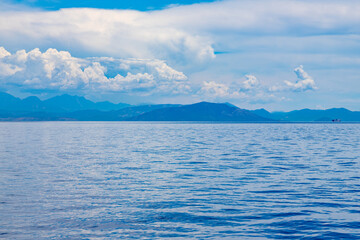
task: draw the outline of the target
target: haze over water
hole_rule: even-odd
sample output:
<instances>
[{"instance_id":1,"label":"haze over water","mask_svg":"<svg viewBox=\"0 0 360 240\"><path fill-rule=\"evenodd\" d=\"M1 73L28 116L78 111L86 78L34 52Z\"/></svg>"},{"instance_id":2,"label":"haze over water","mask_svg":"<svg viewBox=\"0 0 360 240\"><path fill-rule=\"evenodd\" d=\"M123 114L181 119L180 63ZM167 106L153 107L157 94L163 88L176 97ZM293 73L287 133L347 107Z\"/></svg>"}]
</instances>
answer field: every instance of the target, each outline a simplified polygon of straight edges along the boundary
<instances>
[{"instance_id":1,"label":"haze over water","mask_svg":"<svg viewBox=\"0 0 360 240\"><path fill-rule=\"evenodd\" d=\"M360 124L191 124L104 122L54 122L14 123L0 122L0 238L13 239L164 239L172 238L187 239L288 239L360 239L360 146Z\"/></svg>"}]
</instances>

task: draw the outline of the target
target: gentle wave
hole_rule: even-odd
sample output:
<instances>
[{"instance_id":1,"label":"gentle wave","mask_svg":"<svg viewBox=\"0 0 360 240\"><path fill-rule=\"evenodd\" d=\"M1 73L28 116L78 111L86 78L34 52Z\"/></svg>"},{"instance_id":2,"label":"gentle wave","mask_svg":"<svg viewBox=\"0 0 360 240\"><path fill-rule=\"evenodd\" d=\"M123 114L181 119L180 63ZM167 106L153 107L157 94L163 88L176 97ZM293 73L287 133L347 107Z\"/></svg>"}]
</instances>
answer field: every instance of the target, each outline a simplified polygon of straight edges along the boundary
<instances>
[{"instance_id":1,"label":"gentle wave","mask_svg":"<svg viewBox=\"0 0 360 240\"><path fill-rule=\"evenodd\" d=\"M0 238L9 239L167 239L171 238L186 239L360 239L360 179L359 175L360 161L360 124L181 124L94 122L45 122L41 123L0 123Z\"/></svg>"}]
</instances>

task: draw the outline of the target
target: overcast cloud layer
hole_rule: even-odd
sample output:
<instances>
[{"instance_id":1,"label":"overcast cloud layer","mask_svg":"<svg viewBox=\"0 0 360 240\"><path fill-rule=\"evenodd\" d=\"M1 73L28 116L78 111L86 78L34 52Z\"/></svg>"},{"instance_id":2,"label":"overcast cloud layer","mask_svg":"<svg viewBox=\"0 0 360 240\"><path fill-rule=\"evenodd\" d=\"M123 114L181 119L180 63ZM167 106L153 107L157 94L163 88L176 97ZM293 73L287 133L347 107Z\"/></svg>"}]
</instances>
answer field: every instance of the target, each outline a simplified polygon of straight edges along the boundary
<instances>
[{"instance_id":1,"label":"overcast cloud layer","mask_svg":"<svg viewBox=\"0 0 360 240\"><path fill-rule=\"evenodd\" d=\"M70 88L91 91L113 91L152 95L161 94L170 98L172 94L188 96L195 100L210 99L222 100L237 99L251 103L259 100L262 104L274 102L290 106L305 106L316 101L319 106L329 102L330 96L338 103L353 106L360 105L359 92L353 90L360 86L357 76L360 75L360 2L353 0L338 1L252 0L230 0L172 7L163 10L142 12L126 10L80 9L62 9L58 11L47 11L25 8L12 4L0 5L0 44L6 48L1 54L12 52L11 56L5 56L1 61L2 86L18 85L23 88L56 89L63 91ZM58 72L49 74L50 70L44 59L51 62ZM43 60L29 60L25 63L20 61L20 55ZM318 99L310 93L316 90L323 100ZM30 71L35 65L42 70ZM128 69L118 67L127 65ZM27 82L18 82L27 78ZM296 77L291 72L295 69ZM27 51L15 52L23 49ZM62 72L72 73L67 75Z\"/></svg>"},{"instance_id":2,"label":"overcast cloud layer","mask_svg":"<svg viewBox=\"0 0 360 240\"><path fill-rule=\"evenodd\" d=\"M21 43L33 48L46 46L52 44L76 51L80 48L87 53L92 52L120 57L160 58L192 64L191 60L202 61L214 58L213 47L215 33L221 39L221 35L241 33L246 34L266 35L283 34L289 35L330 34L360 34L360 2L355 0L335 1L325 1L262 0L240 1L232 0L210 3L181 6L163 10L150 12L144 12L125 10L80 9L62 9L58 11L7 11L3 8L0 17L0 31L7 34L1 34L1 41L9 46L13 42Z\"/></svg>"}]
</instances>

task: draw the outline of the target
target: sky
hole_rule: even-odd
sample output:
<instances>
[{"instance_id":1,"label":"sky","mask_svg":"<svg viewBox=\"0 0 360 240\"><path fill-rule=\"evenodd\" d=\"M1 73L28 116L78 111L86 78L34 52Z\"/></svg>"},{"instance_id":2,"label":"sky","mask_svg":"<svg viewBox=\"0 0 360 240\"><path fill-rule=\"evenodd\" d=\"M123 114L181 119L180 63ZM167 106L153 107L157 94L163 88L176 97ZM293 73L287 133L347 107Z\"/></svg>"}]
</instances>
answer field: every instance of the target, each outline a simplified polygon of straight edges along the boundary
<instances>
[{"instance_id":1,"label":"sky","mask_svg":"<svg viewBox=\"0 0 360 240\"><path fill-rule=\"evenodd\" d=\"M285 111L304 108L319 109L342 107L360 111L360 2L356 0L269 0L175 1L169 0L149 1L41 0L6 0L0 2L0 90L21 97L35 95L43 99L62 94L80 95L95 101L127 102L131 104L154 103L192 103L201 101L230 102L242 108L252 109L263 108L272 111Z\"/></svg>"}]
</instances>

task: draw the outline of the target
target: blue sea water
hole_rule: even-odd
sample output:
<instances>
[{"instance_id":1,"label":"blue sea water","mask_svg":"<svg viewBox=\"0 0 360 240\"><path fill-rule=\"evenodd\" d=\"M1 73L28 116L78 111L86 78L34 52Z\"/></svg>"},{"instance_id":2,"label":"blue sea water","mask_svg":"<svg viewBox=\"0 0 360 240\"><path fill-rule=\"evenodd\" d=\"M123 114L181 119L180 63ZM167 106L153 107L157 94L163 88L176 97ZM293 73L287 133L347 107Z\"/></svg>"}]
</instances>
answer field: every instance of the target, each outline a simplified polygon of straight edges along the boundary
<instances>
[{"instance_id":1,"label":"blue sea water","mask_svg":"<svg viewBox=\"0 0 360 240\"><path fill-rule=\"evenodd\" d=\"M231 124L90 122L45 122L7 123L1 122L0 127L0 238L9 239L240 239L360 239L360 124Z\"/></svg>"}]
</instances>

